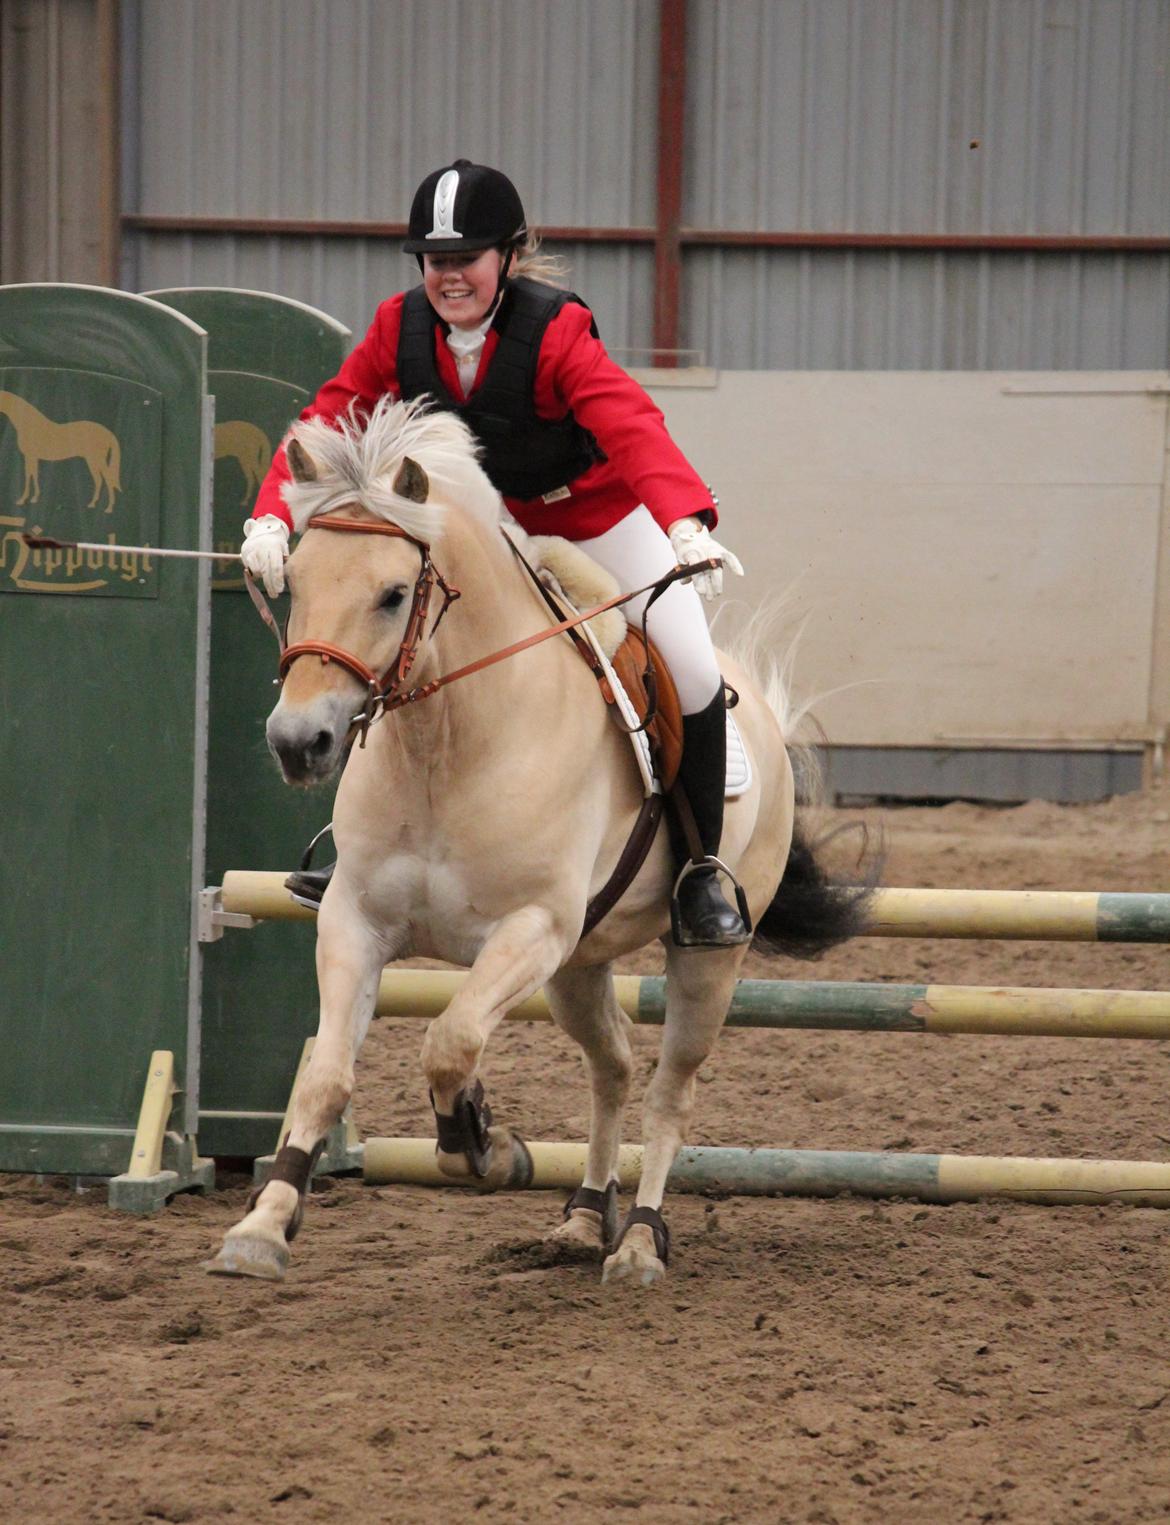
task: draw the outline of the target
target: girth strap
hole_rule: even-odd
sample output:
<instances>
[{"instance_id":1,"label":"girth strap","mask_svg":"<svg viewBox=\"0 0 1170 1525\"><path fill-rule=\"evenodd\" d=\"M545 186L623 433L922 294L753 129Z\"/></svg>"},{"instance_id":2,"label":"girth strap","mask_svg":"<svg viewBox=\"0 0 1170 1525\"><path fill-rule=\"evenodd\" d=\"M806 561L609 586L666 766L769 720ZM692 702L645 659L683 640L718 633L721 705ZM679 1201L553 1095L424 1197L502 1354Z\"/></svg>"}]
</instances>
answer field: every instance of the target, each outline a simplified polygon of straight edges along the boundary
<instances>
[{"instance_id":1,"label":"girth strap","mask_svg":"<svg viewBox=\"0 0 1170 1525\"><path fill-rule=\"evenodd\" d=\"M663 795L656 793L646 796L629 838L610 877L602 888L587 903L583 924L580 936L584 938L616 904L642 867L654 841L663 814Z\"/></svg>"}]
</instances>

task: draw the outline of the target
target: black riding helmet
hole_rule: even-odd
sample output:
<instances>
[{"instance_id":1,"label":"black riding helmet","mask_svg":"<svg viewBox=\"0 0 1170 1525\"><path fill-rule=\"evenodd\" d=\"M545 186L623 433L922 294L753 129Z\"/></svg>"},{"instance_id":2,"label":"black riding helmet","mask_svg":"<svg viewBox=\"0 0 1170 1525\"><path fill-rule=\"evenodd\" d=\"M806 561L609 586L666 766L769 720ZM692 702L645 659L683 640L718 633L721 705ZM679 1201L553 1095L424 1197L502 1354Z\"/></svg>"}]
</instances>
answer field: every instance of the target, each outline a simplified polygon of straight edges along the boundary
<instances>
[{"instance_id":1,"label":"black riding helmet","mask_svg":"<svg viewBox=\"0 0 1170 1525\"><path fill-rule=\"evenodd\" d=\"M425 178L415 194L410 213L408 237L403 251L420 257L425 254L474 253L493 247L508 249L527 235L525 215L519 195L509 178L499 171L461 158L446 168L434 171Z\"/></svg>"}]
</instances>

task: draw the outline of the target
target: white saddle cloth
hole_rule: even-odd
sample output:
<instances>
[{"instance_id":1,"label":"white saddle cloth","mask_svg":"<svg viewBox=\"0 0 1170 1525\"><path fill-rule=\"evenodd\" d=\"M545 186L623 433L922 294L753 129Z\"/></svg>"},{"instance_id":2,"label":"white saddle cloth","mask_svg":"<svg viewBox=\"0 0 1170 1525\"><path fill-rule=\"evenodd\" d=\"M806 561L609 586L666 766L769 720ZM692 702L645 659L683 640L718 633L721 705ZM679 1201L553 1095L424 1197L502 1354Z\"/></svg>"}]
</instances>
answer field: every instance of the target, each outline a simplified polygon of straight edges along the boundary
<instances>
[{"instance_id":1,"label":"white saddle cloth","mask_svg":"<svg viewBox=\"0 0 1170 1525\"><path fill-rule=\"evenodd\" d=\"M725 798L736 798L750 788L753 777L750 757L731 710L727 714L726 777ZM614 694L618 710L626 724L632 727L640 724L636 710L613 666L586 623L580 628L592 646L604 669ZM646 795L662 792L660 784L653 774L649 741L643 730L632 731L630 737Z\"/></svg>"}]
</instances>

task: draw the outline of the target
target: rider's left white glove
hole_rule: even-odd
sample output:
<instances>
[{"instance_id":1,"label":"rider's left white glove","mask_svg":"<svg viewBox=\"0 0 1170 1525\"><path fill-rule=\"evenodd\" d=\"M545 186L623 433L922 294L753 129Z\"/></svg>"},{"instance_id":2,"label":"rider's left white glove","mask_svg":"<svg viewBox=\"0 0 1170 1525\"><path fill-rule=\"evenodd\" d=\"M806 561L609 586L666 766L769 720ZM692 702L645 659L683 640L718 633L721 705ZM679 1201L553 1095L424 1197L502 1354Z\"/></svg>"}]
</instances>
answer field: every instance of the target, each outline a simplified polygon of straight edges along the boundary
<instances>
[{"instance_id":1,"label":"rider's left white glove","mask_svg":"<svg viewBox=\"0 0 1170 1525\"><path fill-rule=\"evenodd\" d=\"M723 567L698 573L691 579L698 592L709 600L719 596L722 590L722 575L723 569L740 576L744 575L743 568L737 557L715 541L701 521L693 517L686 517L672 523L669 528L669 535L676 559L682 565L717 558L722 559Z\"/></svg>"},{"instance_id":2,"label":"rider's left white glove","mask_svg":"<svg viewBox=\"0 0 1170 1525\"><path fill-rule=\"evenodd\" d=\"M244 525L245 538L241 547L241 558L246 569L254 578L261 579L270 597L276 597L283 591L285 583L284 564L289 554L289 531L287 525L276 515L265 515L259 518L248 518Z\"/></svg>"}]
</instances>

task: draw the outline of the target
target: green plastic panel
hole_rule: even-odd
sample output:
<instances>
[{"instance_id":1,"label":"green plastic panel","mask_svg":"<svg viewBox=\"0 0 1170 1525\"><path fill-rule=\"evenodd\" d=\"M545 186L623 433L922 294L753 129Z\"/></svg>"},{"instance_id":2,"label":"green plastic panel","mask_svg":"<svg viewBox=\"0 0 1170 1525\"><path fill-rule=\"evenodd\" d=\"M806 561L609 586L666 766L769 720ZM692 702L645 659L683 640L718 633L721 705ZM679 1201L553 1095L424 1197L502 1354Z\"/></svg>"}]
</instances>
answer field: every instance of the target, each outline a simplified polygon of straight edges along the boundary
<instances>
[{"instance_id":1,"label":"green plastic panel","mask_svg":"<svg viewBox=\"0 0 1170 1525\"><path fill-rule=\"evenodd\" d=\"M318 1018L314 926L303 924L264 925L252 931L231 930L204 950L199 1149L203 1155L260 1155L273 1151L305 1037L315 1032ZM237 550L260 482L288 425L339 366L349 347L349 330L318 311L268 293L195 287L150 293L190 317L208 332L209 386L215 397L214 534L216 549ZM276 642L257 616L239 574L226 563L213 574L207 857L207 884L218 884L227 868L294 868L307 842L331 818L332 790L304 794L285 785L265 746L264 723L275 701ZM284 619L283 598L275 610Z\"/></svg>"},{"instance_id":2,"label":"green plastic panel","mask_svg":"<svg viewBox=\"0 0 1170 1525\"><path fill-rule=\"evenodd\" d=\"M10 874L0 904L4 972L0 1004L0 1170L104 1174L126 1170L151 1051L172 1050L182 1096L177 1117L193 1131L197 1081L199 948L193 939L191 896L202 871L208 564L99 554L54 561L22 555L21 530L39 528L57 537L199 548L211 540L204 481L206 337L198 326L165 307L137 296L79 285L0 286L0 509L4 539L0 604L0 854Z\"/></svg>"}]
</instances>

